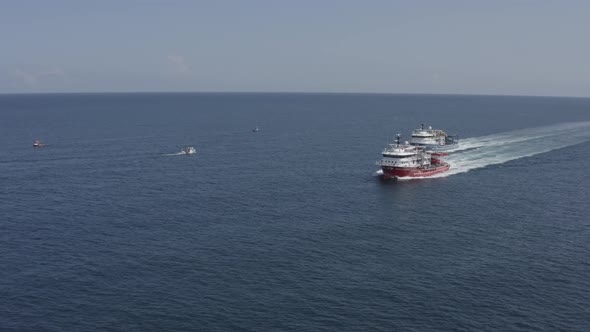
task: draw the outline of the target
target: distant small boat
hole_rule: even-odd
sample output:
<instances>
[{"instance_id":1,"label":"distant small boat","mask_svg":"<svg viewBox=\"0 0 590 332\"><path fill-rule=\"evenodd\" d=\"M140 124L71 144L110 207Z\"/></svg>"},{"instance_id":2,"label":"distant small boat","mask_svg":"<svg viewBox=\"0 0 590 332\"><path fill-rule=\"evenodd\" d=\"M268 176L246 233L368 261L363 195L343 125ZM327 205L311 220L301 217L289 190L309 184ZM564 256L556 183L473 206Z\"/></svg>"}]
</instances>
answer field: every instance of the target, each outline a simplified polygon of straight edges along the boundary
<instances>
[{"instance_id":1,"label":"distant small boat","mask_svg":"<svg viewBox=\"0 0 590 332\"><path fill-rule=\"evenodd\" d=\"M186 146L188 147L183 148L180 153L183 154L188 155L192 154L196 154L197 152L195 148L190 146Z\"/></svg>"},{"instance_id":2,"label":"distant small boat","mask_svg":"<svg viewBox=\"0 0 590 332\"><path fill-rule=\"evenodd\" d=\"M45 144L38 140L35 140L33 144L33 147L43 147L47 144Z\"/></svg>"},{"instance_id":3,"label":"distant small boat","mask_svg":"<svg viewBox=\"0 0 590 332\"><path fill-rule=\"evenodd\" d=\"M258 132L259 130L259 128L257 124L256 125L254 129L252 129L252 132Z\"/></svg>"}]
</instances>

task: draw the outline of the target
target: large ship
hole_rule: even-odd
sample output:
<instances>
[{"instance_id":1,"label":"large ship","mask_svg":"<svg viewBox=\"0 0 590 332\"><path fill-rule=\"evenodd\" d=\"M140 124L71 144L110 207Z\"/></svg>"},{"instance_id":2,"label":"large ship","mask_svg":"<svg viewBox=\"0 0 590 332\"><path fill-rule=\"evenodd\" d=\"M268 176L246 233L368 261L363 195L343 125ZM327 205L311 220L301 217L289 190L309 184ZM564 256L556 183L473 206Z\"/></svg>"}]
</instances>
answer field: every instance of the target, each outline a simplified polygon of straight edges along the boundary
<instances>
[{"instance_id":1,"label":"large ship","mask_svg":"<svg viewBox=\"0 0 590 332\"><path fill-rule=\"evenodd\" d=\"M383 150L382 154L383 158L376 163L381 167L384 179L411 177L427 177L448 171L450 169L450 165L439 158L448 155L443 152L433 152L427 151L424 147L420 146L410 145L407 141L404 145L400 143L401 135L398 134L395 143L389 145Z\"/></svg>"},{"instance_id":2,"label":"large ship","mask_svg":"<svg viewBox=\"0 0 590 332\"><path fill-rule=\"evenodd\" d=\"M448 151L456 147L458 143L458 138L455 134L454 136L448 135L443 131L434 129L430 126L426 129L422 123L421 128L413 130L411 139L409 144L415 146L424 147L428 151L438 152L441 151Z\"/></svg>"}]
</instances>

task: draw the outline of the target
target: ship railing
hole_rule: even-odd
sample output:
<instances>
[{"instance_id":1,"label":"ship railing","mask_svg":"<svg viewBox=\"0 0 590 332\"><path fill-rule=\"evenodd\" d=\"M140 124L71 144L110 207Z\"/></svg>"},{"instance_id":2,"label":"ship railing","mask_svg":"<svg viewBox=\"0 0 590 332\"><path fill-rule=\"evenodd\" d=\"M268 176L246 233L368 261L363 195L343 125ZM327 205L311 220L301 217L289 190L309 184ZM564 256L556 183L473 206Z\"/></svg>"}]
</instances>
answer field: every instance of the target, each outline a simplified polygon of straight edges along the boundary
<instances>
[{"instance_id":1,"label":"ship railing","mask_svg":"<svg viewBox=\"0 0 590 332\"><path fill-rule=\"evenodd\" d=\"M399 161L393 161L389 162L382 160L378 160L377 162L376 160L376 165L379 166L397 166L398 164L398 162ZM399 165L401 165L404 163L400 163Z\"/></svg>"}]
</instances>

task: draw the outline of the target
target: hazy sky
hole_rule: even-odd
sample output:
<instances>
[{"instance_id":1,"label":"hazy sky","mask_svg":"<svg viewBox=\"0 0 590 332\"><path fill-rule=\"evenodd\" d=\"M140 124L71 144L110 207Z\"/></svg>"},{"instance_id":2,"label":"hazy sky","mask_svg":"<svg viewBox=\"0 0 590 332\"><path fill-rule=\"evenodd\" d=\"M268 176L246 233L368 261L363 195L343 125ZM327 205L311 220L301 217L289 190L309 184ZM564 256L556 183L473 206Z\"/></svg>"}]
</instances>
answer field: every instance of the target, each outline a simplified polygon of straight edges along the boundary
<instances>
[{"instance_id":1,"label":"hazy sky","mask_svg":"<svg viewBox=\"0 0 590 332\"><path fill-rule=\"evenodd\" d=\"M256 91L434 93L590 96L590 1L542 1L510 0L468 1L434 0L430 1L262 0L157 1L105 0L48 1L4 0L0 4L0 93L20 92L185 91Z\"/></svg>"}]
</instances>

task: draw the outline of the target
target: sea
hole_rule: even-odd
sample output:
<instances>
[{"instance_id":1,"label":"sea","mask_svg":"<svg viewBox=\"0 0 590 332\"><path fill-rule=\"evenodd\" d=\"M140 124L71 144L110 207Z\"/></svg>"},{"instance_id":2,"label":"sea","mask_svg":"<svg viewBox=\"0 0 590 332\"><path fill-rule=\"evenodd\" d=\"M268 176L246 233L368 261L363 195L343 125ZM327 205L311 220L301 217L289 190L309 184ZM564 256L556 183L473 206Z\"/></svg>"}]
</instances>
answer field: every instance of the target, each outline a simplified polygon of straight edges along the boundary
<instances>
[{"instance_id":1,"label":"sea","mask_svg":"<svg viewBox=\"0 0 590 332\"><path fill-rule=\"evenodd\" d=\"M194 93L125 93L116 94L0 94L0 331L590 331L590 98L382 94ZM375 163L398 132L405 139L422 124L460 136L460 146L447 158L452 171L434 178L382 181ZM195 146L197 155L179 154L185 146ZM33 149L33 140L41 140L46 146Z\"/></svg>"}]
</instances>

